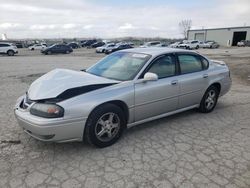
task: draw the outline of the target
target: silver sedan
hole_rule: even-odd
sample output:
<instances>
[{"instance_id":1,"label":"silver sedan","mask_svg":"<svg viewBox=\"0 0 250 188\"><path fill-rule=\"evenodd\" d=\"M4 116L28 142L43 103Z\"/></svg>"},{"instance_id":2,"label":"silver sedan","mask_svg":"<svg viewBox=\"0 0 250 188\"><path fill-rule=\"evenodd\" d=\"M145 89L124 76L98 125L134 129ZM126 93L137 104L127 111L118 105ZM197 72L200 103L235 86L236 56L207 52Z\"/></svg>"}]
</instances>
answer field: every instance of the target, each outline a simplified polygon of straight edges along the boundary
<instances>
[{"instance_id":1,"label":"silver sedan","mask_svg":"<svg viewBox=\"0 0 250 188\"><path fill-rule=\"evenodd\" d=\"M85 140L90 143L98 147L106 147L116 142L121 136L125 128L167 116L197 107L201 113L209 113L215 108L218 98L229 91L231 84L230 72L225 63L220 61L210 60L203 56L194 52L183 50L167 48L137 48L116 52L106 57L85 71L77 71L62 69L56 69L42 76L32 83L26 94L18 99L14 111L19 124L25 132L33 137L42 141L54 141L58 142L79 141Z\"/></svg>"}]
</instances>

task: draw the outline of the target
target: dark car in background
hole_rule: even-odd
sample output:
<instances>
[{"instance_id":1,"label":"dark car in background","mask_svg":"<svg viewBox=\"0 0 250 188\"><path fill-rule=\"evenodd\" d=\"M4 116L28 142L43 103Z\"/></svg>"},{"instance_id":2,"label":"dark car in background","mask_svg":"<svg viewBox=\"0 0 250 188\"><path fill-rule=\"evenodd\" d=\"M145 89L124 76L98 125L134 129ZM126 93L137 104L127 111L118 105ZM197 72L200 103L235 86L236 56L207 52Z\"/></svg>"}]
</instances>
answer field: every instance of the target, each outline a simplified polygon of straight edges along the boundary
<instances>
[{"instance_id":1,"label":"dark car in background","mask_svg":"<svg viewBox=\"0 0 250 188\"><path fill-rule=\"evenodd\" d=\"M70 47L73 49L75 49L80 48L79 44L75 42L71 42L66 45Z\"/></svg>"},{"instance_id":2,"label":"dark car in background","mask_svg":"<svg viewBox=\"0 0 250 188\"><path fill-rule=\"evenodd\" d=\"M104 43L106 42L98 41L100 42L93 43L91 46L91 48L95 48L100 47L106 44Z\"/></svg>"},{"instance_id":3,"label":"dark car in background","mask_svg":"<svg viewBox=\"0 0 250 188\"><path fill-rule=\"evenodd\" d=\"M18 42L14 44L16 45L15 46L18 48L23 48L24 47L22 43Z\"/></svg>"},{"instance_id":4,"label":"dark car in background","mask_svg":"<svg viewBox=\"0 0 250 188\"><path fill-rule=\"evenodd\" d=\"M97 42L97 40L95 39L89 39L91 40L87 40L82 43L81 42L82 47L88 47Z\"/></svg>"},{"instance_id":5,"label":"dark car in background","mask_svg":"<svg viewBox=\"0 0 250 188\"><path fill-rule=\"evenodd\" d=\"M42 53L46 55L55 54L61 53L68 54L74 51L72 49L70 46L63 44L55 44L51 46L41 50L41 54Z\"/></svg>"},{"instance_id":6,"label":"dark car in background","mask_svg":"<svg viewBox=\"0 0 250 188\"><path fill-rule=\"evenodd\" d=\"M105 49L105 54L109 54L113 52L125 49L128 49L133 48L131 45L127 44L118 44L114 46L115 47L109 48L106 50Z\"/></svg>"}]
</instances>

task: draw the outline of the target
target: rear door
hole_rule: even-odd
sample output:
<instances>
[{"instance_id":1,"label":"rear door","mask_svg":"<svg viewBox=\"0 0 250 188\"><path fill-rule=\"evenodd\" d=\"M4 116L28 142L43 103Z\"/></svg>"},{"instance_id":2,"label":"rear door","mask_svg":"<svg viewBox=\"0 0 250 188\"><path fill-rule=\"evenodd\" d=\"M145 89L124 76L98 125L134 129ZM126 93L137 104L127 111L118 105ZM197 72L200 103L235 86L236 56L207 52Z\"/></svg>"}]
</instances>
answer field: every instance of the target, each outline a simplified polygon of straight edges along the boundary
<instances>
[{"instance_id":1,"label":"rear door","mask_svg":"<svg viewBox=\"0 0 250 188\"><path fill-rule=\"evenodd\" d=\"M176 63L174 55L164 55L157 58L149 65L141 76L137 83L135 83L135 121L139 121L148 118L163 114L172 111L176 110L178 105L178 99L179 87L177 77L176 75L177 71ZM140 82L146 72L150 72L154 73L158 75L158 80L154 81Z\"/></svg>"},{"instance_id":2,"label":"rear door","mask_svg":"<svg viewBox=\"0 0 250 188\"><path fill-rule=\"evenodd\" d=\"M178 78L179 83L180 85L180 89L179 104L178 108L183 108L198 104L199 104L207 87L208 87L209 81L209 75L207 69L209 65L208 61L200 55L188 53L177 53L177 58L180 70L180 74Z\"/></svg>"}]
</instances>

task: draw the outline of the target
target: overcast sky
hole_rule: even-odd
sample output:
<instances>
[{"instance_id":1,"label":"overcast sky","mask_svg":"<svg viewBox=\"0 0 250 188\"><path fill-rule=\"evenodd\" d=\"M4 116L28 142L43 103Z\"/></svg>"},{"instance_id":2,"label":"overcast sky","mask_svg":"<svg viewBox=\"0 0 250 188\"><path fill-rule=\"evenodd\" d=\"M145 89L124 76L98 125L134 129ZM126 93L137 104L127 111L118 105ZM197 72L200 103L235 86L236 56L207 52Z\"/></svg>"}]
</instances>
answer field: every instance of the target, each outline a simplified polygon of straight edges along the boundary
<instances>
[{"instance_id":1,"label":"overcast sky","mask_svg":"<svg viewBox=\"0 0 250 188\"><path fill-rule=\"evenodd\" d=\"M158 37L177 38L182 37L178 24L183 19L191 19L193 23L191 28L195 29L200 28L225 27L250 25L250 0L209 0L205 1L201 0L131 0L43 0L0 0L0 33L6 33L9 38L34 38L89 37L97 37L108 38L129 36L146 37Z\"/></svg>"}]
</instances>

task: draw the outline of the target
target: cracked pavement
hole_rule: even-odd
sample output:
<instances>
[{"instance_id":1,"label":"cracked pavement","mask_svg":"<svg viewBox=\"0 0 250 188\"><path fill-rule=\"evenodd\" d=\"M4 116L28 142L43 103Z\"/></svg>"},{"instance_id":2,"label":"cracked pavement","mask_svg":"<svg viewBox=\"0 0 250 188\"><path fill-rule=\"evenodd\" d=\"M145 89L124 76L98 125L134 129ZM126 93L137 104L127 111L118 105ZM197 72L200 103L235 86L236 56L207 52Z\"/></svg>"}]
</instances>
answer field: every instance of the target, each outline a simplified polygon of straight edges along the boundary
<instances>
[{"instance_id":1,"label":"cracked pavement","mask_svg":"<svg viewBox=\"0 0 250 188\"><path fill-rule=\"evenodd\" d=\"M1 87L0 96L0 187L81 187L91 188L98 187L161 187L166 188L171 187L190 188L194 187L198 188L207 187L212 188L223 187L228 188L241 187L246 188L250 186L250 84L240 82L233 74L233 84L230 92L226 95L219 99L217 106L213 112L208 114L202 114L194 110L189 111L140 125L127 130L120 140L111 147L100 149L95 148L84 143L46 143L38 141L25 134L17 124L13 112L13 107L17 98L25 92L32 80L54 68L68 68L78 70L85 68L97 61L103 56L92 51L80 49L72 54L66 55L45 56L35 52L21 51L18 56L10 57L0 56L0 83ZM200 52L213 57L220 52L212 54L208 50ZM250 47L244 53L249 55L248 62L250 58ZM233 56L235 52L233 48L229 53ZM220 59L225 58L220 55Z\"/></svg>"}]
</instances>

